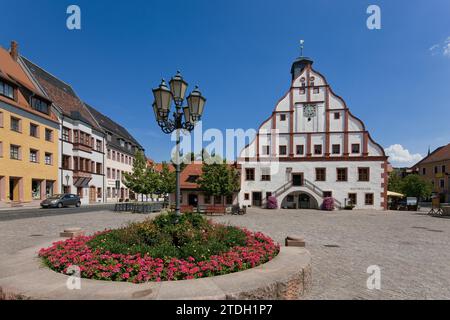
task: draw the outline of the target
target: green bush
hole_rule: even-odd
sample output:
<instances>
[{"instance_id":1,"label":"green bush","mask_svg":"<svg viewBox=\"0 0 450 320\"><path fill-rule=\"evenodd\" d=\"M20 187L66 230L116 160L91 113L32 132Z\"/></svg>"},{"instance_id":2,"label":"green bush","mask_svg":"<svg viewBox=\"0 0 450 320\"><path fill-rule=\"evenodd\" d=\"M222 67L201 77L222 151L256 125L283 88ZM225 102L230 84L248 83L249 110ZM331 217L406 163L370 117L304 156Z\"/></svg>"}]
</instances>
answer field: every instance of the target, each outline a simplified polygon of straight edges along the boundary
<instances>
[{"instance_id":1,"label":"green bush","mask_svg":"<svg viewBox=\"0 0 450 320\"><path fill-rule=\"evenodd\" d=\"M211 224L206 218L199 214L193 213L184 214L179 218L173 213L163 214L152 220L148 220L138 223L132 223L121 229L106 232L98 235L87 243L93 249L97 249L103 252L108 252L120 254L147 254L155 258L160 258L164 259L173 257L181 259L185 259L192 257L199 261L206 260L212 255L217 255L227 251L235 246L245 246L246 242L246 234L240 229L230 226Z\"/></svg>"}]
</instances>

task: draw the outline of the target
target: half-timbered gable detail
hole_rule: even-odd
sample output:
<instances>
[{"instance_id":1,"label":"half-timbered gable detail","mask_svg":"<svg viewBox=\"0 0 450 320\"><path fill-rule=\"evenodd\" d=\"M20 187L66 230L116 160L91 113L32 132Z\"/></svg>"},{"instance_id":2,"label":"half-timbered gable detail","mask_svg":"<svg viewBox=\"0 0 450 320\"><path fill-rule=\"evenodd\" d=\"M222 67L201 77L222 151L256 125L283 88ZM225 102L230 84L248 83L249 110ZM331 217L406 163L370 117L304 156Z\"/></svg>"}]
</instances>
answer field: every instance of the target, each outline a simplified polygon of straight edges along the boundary
<instances>
[{"instance_id":1,"label":"half-timbered gable detail","mask_svg":"<svg viewBox=\"0 0 450 320\"><path fill-rule=\"evenodd\" d=\"M313 60L301 56L294 63L291 70L292 77L291 86L288 91L277 103L271 115L258 129L256 137L241 153L239 159L245 173L246 167L255 171L255 180L247 182L243 173L241 203L245 205L264 206L268 196L277 196L280 207L319 207L325 196L333 196L338 206L345 206L351 203L357 208L386 208L386 175L385 171L387 158L382 147L373 140L362 121L352 114L343 99L334 92L324 76L312 68ZM265 173L263 182L259 176L266 166L272 167L272 176L269 182ZM369 179L359 180L361 170L369 174ZM319 180L317 175L320 171Z\"/></svg>"}]
</instances>

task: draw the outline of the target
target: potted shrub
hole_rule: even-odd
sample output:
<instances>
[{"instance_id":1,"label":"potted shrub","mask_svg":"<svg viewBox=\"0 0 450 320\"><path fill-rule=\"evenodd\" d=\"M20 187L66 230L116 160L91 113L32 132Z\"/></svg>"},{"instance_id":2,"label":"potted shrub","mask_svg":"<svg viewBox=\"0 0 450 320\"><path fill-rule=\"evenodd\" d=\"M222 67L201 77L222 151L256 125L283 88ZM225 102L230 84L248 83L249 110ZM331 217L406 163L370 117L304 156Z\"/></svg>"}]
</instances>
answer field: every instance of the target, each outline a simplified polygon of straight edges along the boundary
<instances>
[{"instance_id":1,"label":"potted shrub","mask_svg":"<svg viewBox=\"0 0 450 320\"><path fill-rule=\"evenodd\" d=\"M327 211L333 211L335 208L334 198L330 197L325 197L322 206L322 210Z\"/></svg>"},{"instance_id":2,"label":"potted shrub","mask_svg":"<svg viewBox=\"0 0 450 320\"><path fill-rule=\"evenodd\" d=\"M276 198L272 196L271 196L269 197L268 198L267 205L267 209L277 209L278 207L278 203Z\"/></svg>"}]
</instances>

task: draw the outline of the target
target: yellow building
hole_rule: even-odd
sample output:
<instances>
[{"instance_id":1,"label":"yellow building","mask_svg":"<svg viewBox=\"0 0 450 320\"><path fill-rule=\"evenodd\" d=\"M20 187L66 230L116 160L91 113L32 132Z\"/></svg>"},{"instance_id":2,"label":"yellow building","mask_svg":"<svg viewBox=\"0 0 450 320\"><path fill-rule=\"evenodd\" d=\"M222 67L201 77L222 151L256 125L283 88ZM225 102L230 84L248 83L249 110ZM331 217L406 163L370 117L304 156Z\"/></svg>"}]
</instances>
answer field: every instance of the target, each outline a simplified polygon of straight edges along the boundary
<instances>
[{"instance_id":1,"label":"yellow building","mask_svg":"<svg viewBox=\"0 0 450 320\"><path fill-rule=\"evenodd\" d=\"M10 52L0 47L0 207L36 204L47 196L58 192L58 147L59 127L58 118L51 112L51 103L34 84L24 71L19 62L17 44L12 42Z\"/></svg>"}]
</instances>

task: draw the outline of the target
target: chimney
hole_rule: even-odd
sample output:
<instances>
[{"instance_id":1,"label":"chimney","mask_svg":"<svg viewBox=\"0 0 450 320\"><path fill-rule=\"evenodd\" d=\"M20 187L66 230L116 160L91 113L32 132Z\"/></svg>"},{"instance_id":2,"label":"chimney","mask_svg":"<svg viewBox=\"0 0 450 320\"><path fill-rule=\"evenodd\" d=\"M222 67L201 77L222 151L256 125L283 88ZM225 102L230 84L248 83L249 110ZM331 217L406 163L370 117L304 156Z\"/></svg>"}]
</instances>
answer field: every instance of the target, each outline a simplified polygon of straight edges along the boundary
<instances>
[{"instance_id":1,"label":"chimney","mask_svg":"<svg viewBox=\"0 0 450 320\"><path fill-rule=\"evenodd\" d=\"M10 54L12 58L14 61L18 61L19 54L18 47L18 43L16 41L12 41L11 43Z\"/></svg>"}]
</instances>

